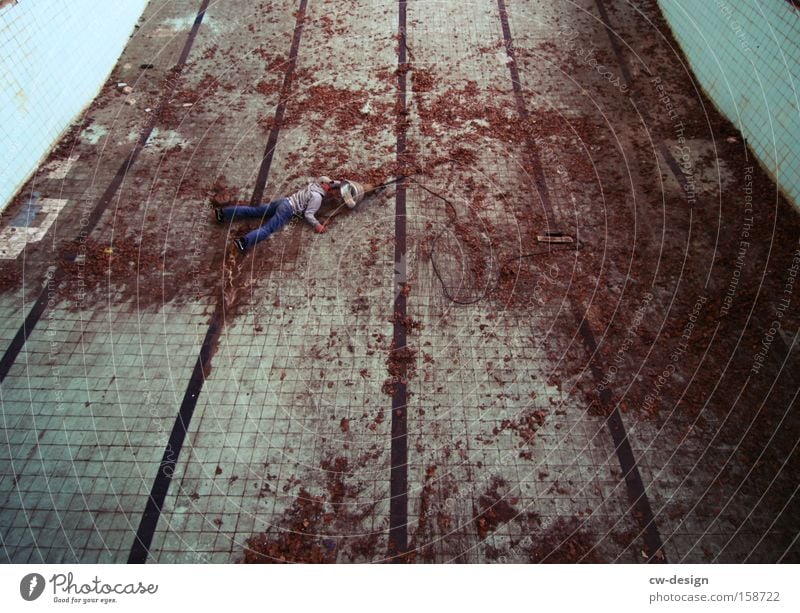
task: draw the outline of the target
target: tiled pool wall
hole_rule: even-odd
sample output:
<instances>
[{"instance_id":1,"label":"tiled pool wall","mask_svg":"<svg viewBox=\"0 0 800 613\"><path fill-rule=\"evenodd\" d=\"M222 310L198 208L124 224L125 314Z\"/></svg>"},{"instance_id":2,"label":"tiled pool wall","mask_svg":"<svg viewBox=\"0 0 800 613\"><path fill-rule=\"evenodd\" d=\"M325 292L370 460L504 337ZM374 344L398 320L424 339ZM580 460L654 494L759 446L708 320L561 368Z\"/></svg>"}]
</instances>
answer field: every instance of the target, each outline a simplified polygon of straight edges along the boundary
<instances>
[{"instance_id":1,"label":"tiled pool wall","mask_svg":"<svg viewBox=\"0 0 800 613\"><path fill-rule=\"evenodd\" d=\"M800 158L797 154L797 147L800 142L800 108L798 90L800 83L800 11L786 0L657 0L699 83L712 100L742 133L762 164L776 180L796 206L800 206Z\"/></svg>"},{"instance_id":2,"label":"tiled pool wall","mask_svg":"<svg viewBox=\"0 0 800 613\"><path fill-rule=\"evenodd\" d=\"M111 71L133 31L148 0L127 0L123 2L107 2L103 0L25 0L21 2L3 2L0 6L0 104L4 116L0 124L0 146L4 162L0 166L0 210L4 208L72 121L94 98Z\"/></svg>"}]
</instances>

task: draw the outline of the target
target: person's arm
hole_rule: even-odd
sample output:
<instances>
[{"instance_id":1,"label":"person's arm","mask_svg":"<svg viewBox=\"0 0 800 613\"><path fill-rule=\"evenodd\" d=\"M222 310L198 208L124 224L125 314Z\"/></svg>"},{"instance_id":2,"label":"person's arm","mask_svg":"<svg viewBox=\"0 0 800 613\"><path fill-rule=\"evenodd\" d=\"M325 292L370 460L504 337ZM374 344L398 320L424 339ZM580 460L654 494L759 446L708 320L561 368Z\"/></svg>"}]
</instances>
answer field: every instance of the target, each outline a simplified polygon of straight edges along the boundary
<instances>
[{"instance_id":1,"label":"person's arm","mask_svg":"<svg viewBox=\"0 0 800 613\"><path fill-rule=\"evenodd\" d=\"M315 216L315 214L319 209L321 207L322 199L321 195L315 192L312 195L304 214L306 220L317 232L321 233L325 231L325 226L319 223L319 222Z\"/></svg>"}]
</instances>

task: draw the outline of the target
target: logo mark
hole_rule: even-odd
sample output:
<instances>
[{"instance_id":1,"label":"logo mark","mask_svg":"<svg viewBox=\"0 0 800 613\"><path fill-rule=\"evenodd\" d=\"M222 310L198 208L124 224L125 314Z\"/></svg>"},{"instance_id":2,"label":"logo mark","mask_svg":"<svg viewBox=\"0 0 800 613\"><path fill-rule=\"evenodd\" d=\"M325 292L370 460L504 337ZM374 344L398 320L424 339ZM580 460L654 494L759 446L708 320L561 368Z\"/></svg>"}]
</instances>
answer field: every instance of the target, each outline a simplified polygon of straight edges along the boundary
<instances>
[{"instance_id":1,"label":"logo mark","mask_svg":"<svg viewBox=\"0 0 800 613\"><path fill-rule=\"evenodd\" d=\"M23 599L27 601L33 601L40 597L44 590L45 586L45 581L43 576L37 573L32 573L23 577L20 583L20 593Z\"/></svg>"}]
</instances>

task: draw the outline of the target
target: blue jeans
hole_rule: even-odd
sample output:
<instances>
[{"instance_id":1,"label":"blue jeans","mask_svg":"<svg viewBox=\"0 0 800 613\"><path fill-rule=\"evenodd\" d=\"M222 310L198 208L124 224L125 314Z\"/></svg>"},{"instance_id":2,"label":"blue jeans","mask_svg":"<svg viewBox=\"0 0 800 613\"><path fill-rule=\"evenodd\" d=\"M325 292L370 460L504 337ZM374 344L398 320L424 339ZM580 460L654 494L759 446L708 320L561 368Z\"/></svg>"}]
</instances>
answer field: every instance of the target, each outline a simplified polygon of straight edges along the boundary
<instances>
[{"instance_id":1,"label":"blue jeans","mask_svg":"<svg viewBox=\"0 0 800 613\"><path fill-rule=\"evenodd\" d=\"M261 227L246 234L244 238L246 247L252 247L286 225L293 215L294 211L288 199L284 198L259 206L244 206L240 205L224 207L221 211L224 220L236 218L258 218L267 221Z\"/></svg>"}]
</instances>

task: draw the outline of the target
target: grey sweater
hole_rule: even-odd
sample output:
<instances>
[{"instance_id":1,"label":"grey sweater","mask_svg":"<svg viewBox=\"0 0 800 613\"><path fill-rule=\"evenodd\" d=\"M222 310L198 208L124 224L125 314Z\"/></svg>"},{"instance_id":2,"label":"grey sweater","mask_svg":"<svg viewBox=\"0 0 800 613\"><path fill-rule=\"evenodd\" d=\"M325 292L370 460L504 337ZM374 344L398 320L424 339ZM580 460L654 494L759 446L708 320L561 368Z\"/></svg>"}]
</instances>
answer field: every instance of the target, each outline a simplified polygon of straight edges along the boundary
<instances>
[{"instance_id":1,"label":"grey sweater","mask_svg":"<svg viewBox=\"0 0 800 613\"><path fill-rule=\"evenodd\" d=\"M315 182L311 182L307 187L289 196L288 199L296 215L302 215L311 226L316 227L319 223L315 216L321 205L324 191L320 185Z\"/></svg>"}]
</instances>

